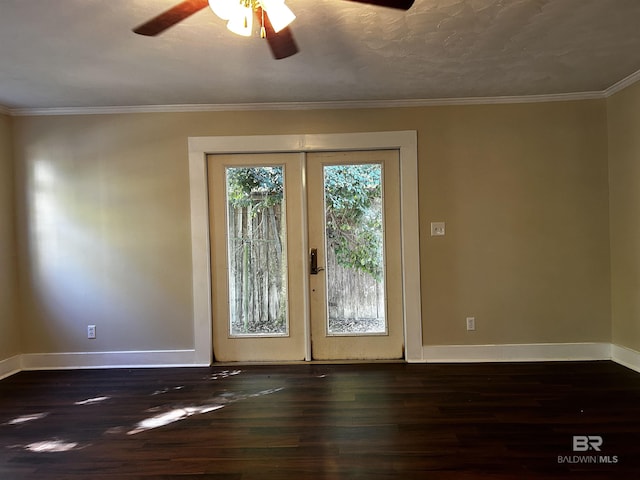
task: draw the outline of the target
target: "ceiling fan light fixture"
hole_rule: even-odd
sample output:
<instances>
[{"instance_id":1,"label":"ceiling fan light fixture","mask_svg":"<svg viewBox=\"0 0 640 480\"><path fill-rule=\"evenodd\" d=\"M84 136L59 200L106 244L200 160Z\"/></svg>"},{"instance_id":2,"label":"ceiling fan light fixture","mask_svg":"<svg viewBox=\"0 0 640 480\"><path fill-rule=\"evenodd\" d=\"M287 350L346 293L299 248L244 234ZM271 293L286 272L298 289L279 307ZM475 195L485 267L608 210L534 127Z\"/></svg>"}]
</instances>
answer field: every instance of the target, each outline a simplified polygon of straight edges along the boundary
<instances>
[{"instance_id":1,"label":"ceiling fan light fixture","mask_svg":"<svg viewBox=\"0 0 640 480\"><path fill-rule=\"evenodd\" d=\"M262 8L265 13L269 16L269 20L274 32L278 33L290 24L296 17L294 13L285 5L285 0L208 0L209 7L217 16L223 20L228 20L227 28L234 33L244 36L251 36L253 24L253 11Z\"/></svg>"},{"instance_id":2,"label":"ceiling fan light fixture","mask_svg":"<svg viewBox=\"0 0 640 480\"><path fill-rule=\"evenodd\" d=\"M292 33L287 26L297 17L285 4L285 0L182 0L177 4L133 29L136 34L153 37L158 35L208 6L220 18L227 21L227 26L229 30L243 36L251 36L253 28L254 13L260 25L260 37L266 39L274 59L284 59L296 54L299 50ZM356 2L404 10L408 10L413 4L415 0L350 0Z\"/></svg>"},{"instance_id":3,"label":"ceiling fan light fixture","mask_svg":"<svg viewBox=\"0 0 640 480\"><path fill-rule=\"evenodd\" d=\"M267 13L271 22L273 28L276 33L288 26L296 17L292 10L287 7L284 0L260 0L260 2Z\"/></svg>"}]
</instances>

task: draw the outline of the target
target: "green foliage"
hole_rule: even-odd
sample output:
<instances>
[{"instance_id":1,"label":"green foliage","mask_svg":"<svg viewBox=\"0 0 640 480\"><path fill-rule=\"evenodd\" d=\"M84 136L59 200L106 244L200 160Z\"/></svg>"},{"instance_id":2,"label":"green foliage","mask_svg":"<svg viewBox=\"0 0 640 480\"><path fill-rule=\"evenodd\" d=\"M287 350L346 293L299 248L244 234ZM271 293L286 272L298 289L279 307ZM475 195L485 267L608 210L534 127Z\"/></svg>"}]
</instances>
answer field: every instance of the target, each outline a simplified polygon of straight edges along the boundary
<instances>
[{"instance_id":1,"label":"green foliage","mask_svg":"<svg viewBox=\"0 0 640 480\"><path fill-rule=\"evenodd\" d=\"M381 194L381 169L378 164L342 165L329 166L325 168L326 233L328 246L334 250L338 263L346 268L353 268L368 273L378 280L382 278L382 233Z\"/></svg>"},{"instance_id":2,"label":"green foliage","mask_svg":"<svg viewBox=\"0 0 640 480\"><path fill-rule=\"evenodd\" d=\"M325 167L325 187L326 231L328 247L334 250L338 263L345 268L352 268L368 273L378 280L382 278L382 241L381 166L376 164L364 164L360 165L335 165ZM283 196L283 169L279 167L251 167L227 169L228 198L232 207L246 207L251 205L254 212L281 203Z\"/></svg>"},{"instance_id":3,"label":"green foliage","mask_svg":"<svg viewBox=\"0 0 640 480\"><path fill-rule=\"evenodd\" d=\"M227 178L228 200L233 207L246 207L251 205L253 211L257 213L261 210L281 203L283 196L283 167L250 167L248 168L231 168L227 169Z\"/></svg>"}]
</instances>

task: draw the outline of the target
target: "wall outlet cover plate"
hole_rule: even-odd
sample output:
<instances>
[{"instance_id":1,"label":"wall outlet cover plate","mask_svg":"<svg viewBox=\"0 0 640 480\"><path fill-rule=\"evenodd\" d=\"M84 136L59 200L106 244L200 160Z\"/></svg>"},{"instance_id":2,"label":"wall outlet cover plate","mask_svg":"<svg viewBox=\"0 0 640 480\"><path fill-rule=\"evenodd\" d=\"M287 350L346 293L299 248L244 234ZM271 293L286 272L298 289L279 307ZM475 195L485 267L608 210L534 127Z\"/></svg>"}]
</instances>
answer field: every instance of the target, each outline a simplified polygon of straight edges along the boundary
<instances>
[{"instance_id":1,"label":"wall outlet cover plate","mask_svg":"<svg viewBox=\"0 0 640 480\"><path fill-rule=\"evenodd\" d=\"M431 236L444 236L445 234L445 222L431 222Z\"/></svg>"}]
</instances>

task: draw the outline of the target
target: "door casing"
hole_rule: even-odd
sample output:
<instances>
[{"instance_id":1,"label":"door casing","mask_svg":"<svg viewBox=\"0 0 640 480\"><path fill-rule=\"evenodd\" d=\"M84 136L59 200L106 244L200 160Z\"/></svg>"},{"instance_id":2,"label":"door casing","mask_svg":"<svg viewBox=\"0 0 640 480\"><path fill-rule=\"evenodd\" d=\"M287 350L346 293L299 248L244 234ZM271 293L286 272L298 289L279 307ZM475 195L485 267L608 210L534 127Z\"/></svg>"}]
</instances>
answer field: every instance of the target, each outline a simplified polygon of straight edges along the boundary
<instances>
[{"instance_id":1,"label":"door casing","mask_svg":"<svg viewBox=\"0 0 640 480\"><path fill-rule=\"evenodd\" d=\"M405 343L405 359L409 362L419 362L423 360L420 274L419 243L417 135L415 131L287 135L189 137L189 157L193 290L194 363L207 365L212 362L213 354L212 347L210 245L207 169L207 155L225 153L308 152L389 149L398 149L400 157L401 225L404 329ZM309 348L306 360L311 360Z\"/></svg>"}]
</instances>

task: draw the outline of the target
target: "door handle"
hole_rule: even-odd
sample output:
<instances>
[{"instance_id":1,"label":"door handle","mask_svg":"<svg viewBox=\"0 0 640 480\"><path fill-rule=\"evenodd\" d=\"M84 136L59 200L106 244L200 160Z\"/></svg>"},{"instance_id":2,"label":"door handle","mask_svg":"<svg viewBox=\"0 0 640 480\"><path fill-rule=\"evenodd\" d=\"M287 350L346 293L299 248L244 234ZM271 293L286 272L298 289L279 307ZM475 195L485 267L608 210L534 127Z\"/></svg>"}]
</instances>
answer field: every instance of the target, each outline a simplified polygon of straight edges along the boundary
<instances>
[{"instance_id":1,"label":"door handle","mask_svg":"<svg viewBox=\"0 0 640 480\"><path fill-rule=\"evenodd\" d=\"M317 248L312 248L310 251L310 274L315 275L317 275L319 272L324 270L324 268L322 267L318 267L317 263L318 261L318 255Z\"/></svg>"}]
</instances>

